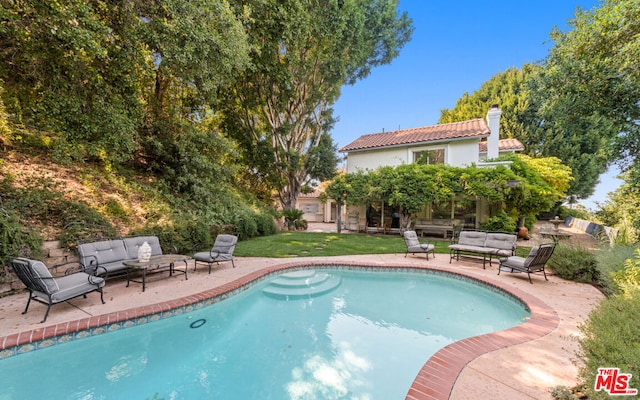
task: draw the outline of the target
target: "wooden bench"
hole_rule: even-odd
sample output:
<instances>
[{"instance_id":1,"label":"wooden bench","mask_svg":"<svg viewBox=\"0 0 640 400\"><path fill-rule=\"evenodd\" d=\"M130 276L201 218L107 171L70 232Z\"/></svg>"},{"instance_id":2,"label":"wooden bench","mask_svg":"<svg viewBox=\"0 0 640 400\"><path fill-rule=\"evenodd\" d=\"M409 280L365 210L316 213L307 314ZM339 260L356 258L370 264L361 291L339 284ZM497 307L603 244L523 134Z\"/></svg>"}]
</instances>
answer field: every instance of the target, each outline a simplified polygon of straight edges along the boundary
<instances>
[{"instance_id":1,"label":"wooden bench","mask_svg":"<svg viewBox=\"0 0 640 400\"><path fill-rule=\"evenodd\" d=\"M420 234L421 238L426 233L438 234L438 235L442 234L444 239L449 236L449 232L453 236L456 226L460 226L461 222L457 220L445 219L433 219L431 220L419 220L415 222L414 229L415 231Z\"/></svg>"}]
</instances>

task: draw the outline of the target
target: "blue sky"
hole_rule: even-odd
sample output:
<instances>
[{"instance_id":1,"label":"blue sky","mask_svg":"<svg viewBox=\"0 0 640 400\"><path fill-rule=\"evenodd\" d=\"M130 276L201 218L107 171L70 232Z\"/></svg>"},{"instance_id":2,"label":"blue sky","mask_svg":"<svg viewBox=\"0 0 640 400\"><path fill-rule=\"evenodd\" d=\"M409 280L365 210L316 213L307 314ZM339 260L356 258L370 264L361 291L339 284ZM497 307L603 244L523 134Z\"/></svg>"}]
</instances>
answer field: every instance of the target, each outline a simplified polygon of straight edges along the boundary
<instances>
[{"instance_id":1,"label":"blue sky","mask_svg":"<svg viewBox=\"0 0 640 400\"><path fill-rule=\"evenodd\" d=\"M412 40L401 50L400 54L391 64L374 69L368 77L352 86L344 87L340 98L334 108L334 115L339 118L331 134L340 149L363 134L437 124L441 109L452 108L465 91L471 94L494 75L512 67L521 67L524 63L543 60L553 45L549 34L554 26L566 31L568 21L573 18L576 8L591 9L600 3L596 0L495 0L489 1L467 0L448 1L436 0L400 0L399 9L408 12L415 28ZM603 201L609 191L614 190L620 183L610 174L603 176L593 198L581 203L594 210L593 201Z\"/></svg>"}]
</instances>

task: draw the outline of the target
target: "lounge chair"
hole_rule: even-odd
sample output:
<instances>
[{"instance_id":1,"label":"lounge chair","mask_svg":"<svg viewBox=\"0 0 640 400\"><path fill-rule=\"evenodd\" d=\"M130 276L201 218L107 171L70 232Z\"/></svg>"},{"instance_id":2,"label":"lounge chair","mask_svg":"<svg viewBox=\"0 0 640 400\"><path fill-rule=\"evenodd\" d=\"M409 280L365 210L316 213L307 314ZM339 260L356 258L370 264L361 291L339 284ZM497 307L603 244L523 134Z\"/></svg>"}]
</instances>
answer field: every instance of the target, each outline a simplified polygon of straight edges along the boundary
<instances>
[{"instance_id":1,"label":"lounge chair","mask_svg":"<svg viewBox=\"0 0 640 400\"><path fill-rule=\"evenodd\" d=\"M553 253L556 244L542 244L532 248L530 252L526 258L515 256L511 256L500 259L500 265L498 269L498 276L502 270L503 271L515 273L521 272L525 272L528 274L529 282L533 283L531 279L531 273L539 272L543 272L546 281L548 281L545 270L545 265Z\"/></svg>"},{"instance_id":2,"label":"lounge chair","mask_svg":"<svg viewBox=\"0 0 640 400\"><path fill-rule=\"evenodd\" d=\"M29 298L23 314L27 313L31 300L39 302L48 306L41 324L45 322L52 305L72 299L81 296L86 298L86 294L95 291L99 291L101 301L104 305L103 293L102 289L105 284L105 279L82 272L78 272L55 278L51 275L45 264L40 261L23 258L12 258L10 263L17 276L22 281L29 291Z\"/></svg>"},{"instance_id":3,"label":"lounge chair","mask_svg":"<svg viewBox=\"0 0 640 400\"><path fill-rule=\"evenodd\" d=\"M216 238L213 248L207 252L198 252L193 255L194 261L194 272L198 262L207 264L209 268L209 275L211 272L211 268L213 263L219 264L219 262L227 261L231 261L234 268L235 268L234 259L233 255L238 238L236 236L227 234L219 234Z\"/></svg>"},{"instance_id":4,"label":"lounge chair","mask_svg":"<svg viewBox=\"0 0 640 400\"><path fill-rule=\"evenodd\" d=\"M435 259L435 246L432 244L424 243L420 243L418 239L417 235L415 231L405 231L403 234L406 246L405 259L408 253L416 254L417 253L425 253L428 261L429 257L429 253L430 251Z\"/></svg>"}]
</instances>

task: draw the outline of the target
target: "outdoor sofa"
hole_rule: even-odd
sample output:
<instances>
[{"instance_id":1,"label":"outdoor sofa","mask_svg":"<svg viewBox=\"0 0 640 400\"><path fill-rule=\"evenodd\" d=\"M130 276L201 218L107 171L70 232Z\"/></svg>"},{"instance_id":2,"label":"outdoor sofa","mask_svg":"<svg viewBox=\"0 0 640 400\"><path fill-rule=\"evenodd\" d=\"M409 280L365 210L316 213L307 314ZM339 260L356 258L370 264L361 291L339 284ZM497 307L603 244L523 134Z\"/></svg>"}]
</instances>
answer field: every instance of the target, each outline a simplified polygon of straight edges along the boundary
<instances>
[{"instance_id":1,"label":"outdoor sofa","mask_svg":"<svg viewBox=\"0 0 640 400\"><path fill-rule=\"evenodd\" d=\"M450 262L455 258L458 262L461 256L467 256L482 257L483 263L483 269L485 269L488 258L490 265L494 256L501 257L507 257L515 255L516 248L517 234L512 234L495 232L475 231L468 231L462 230L459 234L457 243L452 244L448 246L450 250Z\"/></svg>"},{"instance_id":2,"label":"outdoor sofa","mask_svg":"<svg viewBox=\"0 0 640 400\"><path fill-rule=\"evenodd\" d=\"M145 241L151 246L151 257L158 256L163 254L158 237L154 236L138 236L136 237L129 237L122 239L115 239L84 243L78 244L77 248L81 265L83 271L92 275L104 277L105 279L126 274L130 268L123 264L125 261L138 259L138 251Z\"/></svg>"}]
</instances>

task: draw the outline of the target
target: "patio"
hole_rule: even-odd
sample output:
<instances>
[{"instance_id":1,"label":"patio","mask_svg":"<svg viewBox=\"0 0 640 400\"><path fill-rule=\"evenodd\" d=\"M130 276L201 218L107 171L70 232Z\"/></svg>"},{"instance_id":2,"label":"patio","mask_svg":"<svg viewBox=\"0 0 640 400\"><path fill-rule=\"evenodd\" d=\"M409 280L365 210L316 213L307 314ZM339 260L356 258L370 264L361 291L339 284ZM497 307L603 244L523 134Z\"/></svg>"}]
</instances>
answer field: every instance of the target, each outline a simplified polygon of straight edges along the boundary
<instances>
[{"instance_id":1,"label":"patio","mask_svg":"<svg viewBox=\"0 0 640 400\"><path fill-rule=\"evenodd\" d=\"M206 269L190 270L188 281L181 276L150 282L144 294L140 285L125 286L127 281L117 280L109 281L104 289L106 304L101 304L92 294L86 299L81 298L53 307L46 324L39 324L44 310L44 305L32 304L27 315L21 315L27 298L25 292L0 299L0 349L5 349L20 341L36 340L44 334L71 332L90 323L136 314L137 310L152 308L158 312L174 307L185 297L194 298L201 292L237 287L237 279L248 279L263 271L294 262L334 262L375 266L397 265L404 266L427 266L449 271L463 273L531 297L538 303L546 305L557 314L556 323L534 340L488 352L480 351L473 354L470 362L459 367L449 367L452 372L446 382L427 382L420 385L421 391L414 391L407 399L472 399L493 397L515 399L551 399L550 390L557 385L574 386L577 382L576 352L579 347L575 338L580 335L578 326L604 296L592 286L565 281L552 275L546 283L541 276L535 276L531 285L523 274L505 274L498 276L496 265L483 270L477 263L460 261L449 264L449 257L439 254L428 262L422 257L406 257L402 254L386 254L321 258L270 259L266 258L236 258L236 269L226 262L208 274ZM322 224L329 230L336 225ZM310 230L321 229L310 225Z\"/></svg>"}]
</instances>

